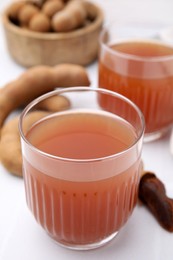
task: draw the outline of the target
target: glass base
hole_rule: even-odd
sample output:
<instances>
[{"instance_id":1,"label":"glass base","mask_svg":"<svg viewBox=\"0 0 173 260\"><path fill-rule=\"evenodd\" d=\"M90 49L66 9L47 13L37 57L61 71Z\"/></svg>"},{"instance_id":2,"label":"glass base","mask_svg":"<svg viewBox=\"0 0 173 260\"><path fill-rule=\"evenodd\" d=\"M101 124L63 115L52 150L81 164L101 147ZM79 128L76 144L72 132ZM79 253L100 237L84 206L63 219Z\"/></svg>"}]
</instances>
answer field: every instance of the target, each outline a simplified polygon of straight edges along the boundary
<instances>
[{"instance_id":1,"label":"glass base","mask_svg":"<svg viewBox=\"0 0 173 260\"><path fill-rule=\"evenodd\" d=\"M144 136L144 141L145 143L154 141L159 139L166 135L170 130L171 128L171 126L167 126L169 127L162 128L161 130L151 133L145 133Z\"/></svg>"},{"instance_id":2,"label":"glass base","mask_svg":"<svg viewBox=\"0 0 173 260\"><path fill-rule=\"evenodd\" d=\"M53 237L51 237L55 243L63 247L68 249L77 250L79 251L95 249L103 246L108 243L115 238L116 235L117 237L118 232L119 231L117 231L106 238L102 240L95 243L87 244L72 244L65 241L58 241L60 242L56 241Z\"/></svg>"}]
</instances>

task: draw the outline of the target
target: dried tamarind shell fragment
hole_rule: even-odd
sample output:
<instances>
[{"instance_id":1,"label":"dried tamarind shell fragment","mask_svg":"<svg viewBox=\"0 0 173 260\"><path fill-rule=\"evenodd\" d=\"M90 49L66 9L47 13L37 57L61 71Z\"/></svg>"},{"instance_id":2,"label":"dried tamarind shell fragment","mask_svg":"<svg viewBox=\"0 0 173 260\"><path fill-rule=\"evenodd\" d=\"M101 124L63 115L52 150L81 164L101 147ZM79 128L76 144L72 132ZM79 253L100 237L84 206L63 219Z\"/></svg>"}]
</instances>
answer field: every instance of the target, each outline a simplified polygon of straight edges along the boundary
<instances>
[{"instance_id":1,"label":"dried tamarind shell fragment","mask_svg":"<svg viewBox=\"0 0 173 260\"><path fill-rule=\"evenodd\" d=\"M139 186L139 195L138 193L139 198L148 208L152 213L163 228L170 232L173 232L173 199L169 198L166 194L166 190L164 184L158 179L154 173L150 172L146 172L141 178Z\"/></svg>"}]
</instances>

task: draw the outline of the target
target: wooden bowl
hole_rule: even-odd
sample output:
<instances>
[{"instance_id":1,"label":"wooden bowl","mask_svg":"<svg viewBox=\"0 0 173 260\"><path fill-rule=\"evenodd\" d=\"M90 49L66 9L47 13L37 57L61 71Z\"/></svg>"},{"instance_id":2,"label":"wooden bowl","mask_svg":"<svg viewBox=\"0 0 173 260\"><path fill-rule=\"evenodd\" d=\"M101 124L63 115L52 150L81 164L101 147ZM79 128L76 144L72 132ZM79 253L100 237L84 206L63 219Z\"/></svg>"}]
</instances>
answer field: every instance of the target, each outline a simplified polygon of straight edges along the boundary
<instances>
[{"instance_id":1,"label":"wooden bowl","mask_svg":"<svg viewBox=\"0 0 173 260\"><path fill-rule=\"evenodd\" d=\"M25 67L29 67L37 65L48 65L52 66L61 63L70 63L77 64L85 66L92 62L97 58L98 50L98 38L103 24L104 16L102 10L96 5L88 1L90 7L95 9L96 14L96 18L88 25L82 28L66 33L40 33L27 30L20 27L16 25L10 20L9 15L9 11L10 7L5 10L3 14L2 18L6 39L8 49L11 56L15 61Z\"/></svg>"}]
</instances>

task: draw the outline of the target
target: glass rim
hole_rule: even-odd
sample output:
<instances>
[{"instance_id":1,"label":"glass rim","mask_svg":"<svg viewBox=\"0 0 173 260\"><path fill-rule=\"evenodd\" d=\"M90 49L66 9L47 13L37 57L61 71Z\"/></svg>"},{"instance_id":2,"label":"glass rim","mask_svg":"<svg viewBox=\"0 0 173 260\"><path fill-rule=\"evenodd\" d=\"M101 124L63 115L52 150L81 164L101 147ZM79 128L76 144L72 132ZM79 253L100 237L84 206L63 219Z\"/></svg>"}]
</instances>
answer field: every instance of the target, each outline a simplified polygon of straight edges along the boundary
<instances>
[{"instance_id":1,"label":"glass rim","mask_svg":"<svg viewBox=\"0 0 173 260\"><path fill-rule=\"evenodd\" d=\"M101 47L106 50L110 53L114 55L118 56L121 58L139 61L144 62L159 62L168 61L173 59L173 54L167 55L157 56L151 57L141 56L133 54L124 53L120 51L114 50L106 43L105 44L103 40L105 32L109 32L109 28L113 26L117 22L117 26L119 24L127 24L128 26L128 22L131 24L134 24L135 22L131 20L130 21L115 21L117 20L110 22L109 22L104 25L100 33L99 38L98 40ZM139 38L133 38L135 39L130 38L126 40L118 40L114 42L116 43L120 43L130 41L132 42L137 41L142 42L146 41L147 42L150 40L150 42L156 43L160 45L166 46L173 49L173 45L165 41L162 41L157 39L143 39L142 36ZM136 22L136 24L142 24L142 22Z\"/></svg>"},{"instance_id":2,"label":"glass rim","mask_svg":"<svg viewBox=\"0 0 173 260\"><path fill-rule=\"evenodd\" d=\"M59 160L67 162L82 163L97 162L101 161L115 158L121 156L126 153L134 147L135 147L137 143L141 140L142 136L144 136L145 124L145 120L143 114L136 104L134 104L131 100L120 94L103 88L94 87L78 86L76 87L71 87L59 89L56 89L40 96L35 99L28 104L23 110L19 118L19 124L18 124L20 136L25 143L34 151L48 158L53 159ZM127 103L132 106L138 115L141 122L141 128L140 132L134 142L129 146L125 149L123 151L106 156L96 158L84 159L67 158L47 153L37 148L29 142L24 133L23 132L23 121L28 112L36 105L40 102L56 94L59 94L69 92L73 92L75 91L88 91L104 93L108 94L112 96L117 97L123 100Z\"/></svg>"}]
</instances>

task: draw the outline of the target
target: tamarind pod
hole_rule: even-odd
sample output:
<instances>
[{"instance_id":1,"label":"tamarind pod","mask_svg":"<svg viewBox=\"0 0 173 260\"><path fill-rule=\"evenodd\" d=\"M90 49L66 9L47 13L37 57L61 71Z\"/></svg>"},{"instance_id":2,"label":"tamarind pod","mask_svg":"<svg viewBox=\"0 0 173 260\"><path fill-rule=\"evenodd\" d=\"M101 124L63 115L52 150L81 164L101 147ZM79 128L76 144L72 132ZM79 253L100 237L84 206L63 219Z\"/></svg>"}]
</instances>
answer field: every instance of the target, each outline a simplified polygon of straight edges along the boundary
<instances>
[{"instance_id":1,"label":"tamarind pod","mask_svg":"<svg viewBox=\"0 0 173 260\"><path fill-rule=\"evenodd\" d=\"M19 10L25 5L25 2L23 1L17 1L19 2L15 2L11 4L8 10L9 14L9 17L12 19L16 20L18 17Z\"/></svg>"},{"instance_id":2,"label":"tamarind pod","mask_svg":"<svg viewBox=\"0 0 173 260\"><path fill-rule=\"evenodd\" d=\"M51 27L50 19L45 14L41 12L39 12L33 16L29 22L28 27L31 30L37 32L49 32Z\"/></svg>"},{"instance_id":3,"label":"tamarind pod","mask_svg":"<svg viewBox=\"0 0 173 260\"><path fill-rule=\"evenodd\" d=\"M49 0L45 2L42 7L42 12L49 17L51 17L56 13L63 9L65 4L62 0Z\"/></svg>"},{"instance_id":4,"label":"tamarind pod","mask_svg":"<svg viewBox=\"0 0 173 260\"><path fill-rule=\"evenodd\" d=\"M97 16L97 12L96 8L92 5L91 6L90 2L84 1L84 4L87 11L87 18L91 21L93 21Z\"/></svg>"},{"instance_id":5,"label":"tamarind pod","mask_svg":"<svg viewBox=\"0 0 173 260\"><path fill-rule=\"evenodd\" d=\"M52 17L52 26L55 32L67 32L75 29L81 26L84 22L87 16L87 11L83 2L84 1L76 0L70 0L66 5L66 7L57 13Z\"/></svg>"},{"instance_id":6,"label":"tamarind pod","mask_svg":"<svg viewBox=\"0 0 173 260\"><path fill-rule=\"evenodd\" d=\"M39 7L41 8L45 1L48 1L46 0L25 0L26 2L27 4L27 2L30 3L34 4Z\"/></svg>"},{"instance_id":7,"label":"tamarind pod","mask_svg":"<svg viewBox=\"0 0 173 260\"><path fill-rule=\"evenodd\" d=\"M21 7L18 13L18 19L21 25L28 25L29 22L32 17L39 12L39 8L35 6L31 3L27 2L29 3L25 3L25 5Z\"/></svg>"},{"instance_id":8,"label":"tamarind pod","mask_svg":"<svg viewBox=\"0 0 173 260\"><path fill-rule=\"evenodd\" d=\"M70 102L66 97L62 96L53 96L44 100L39 103L38 102L37 109L40 109L48 111L56 112L64 110L68 108L69 106L70 108Z\"/></svg>"},{"instance_id":9,"label":"tamarind pod","mask_svg":"<svg viewBox=\"0 0 173 260\"><path fill-rule=\"evenodd\" d=\"M53 90L58 87L83 86L89 86L90 82L87 74L85 69L81 65L65 64L61 64L54 67L44 66L40 66L34 67L29 69L25 72L16 80L7 84L7 85L2 88L0 96L0 127L2 127L4 121L11 112L17 108L27 104L34 99L39 96Z\"/></svg>"},{"instance_id":10,"label":"tamarind pod","mask_svg":"<svg viewBox=\"0 0 173 260\"><path fill-rule=\"evenodd\" d=\"M173 232L173 199L168 197L167 198L165 186L161 181L161 180L157 178L155 174L151 172L145 172L140 181L139 190L139 197L141 201L145 204L152 213L163 228L170 232Z\"/></svg>"},{"instance_id":11,"label":"tamarind pod","mask_svg":"<svg viewBox=\"0 0 173 260\"><path fill-rule=\"evenodd\" d=\"M6 169L11 173L18 176L22 176L22 161L21 148L19 132L18 127L19 116L8 121L4 126L3 126L1 134L0 149L0 156L1 162ZM54 96L49 98L48 98L37 105L37 107L38 111L30 112L26 118L24 122L24 131L26 131L30 128L32 124L46 115L51 111L55 112L66 109L70 106L70 102L69 101L66 97L62 96ZM47 110L45 111L40 111L40 109Z\"/></svg>"},{"instance_id":12,"label":"tamarind pod","mask_svg":"<svg viewBox=\"0 0 173 260\"><path fill-rule=\"evenodd\" d=\"M21 150L20 137L18 127L19 116L17 116L6 123L3 127L1 131L0 152L0 156L1 162L6 169L11 173L17 176L22 176L22 157ZM25 129L29 128L33 123L40 119L44 116L48 114L48 112L38 111L34 111L36 112L32 112L26 117L25 124Z\"/></svg>"}]
</instances>

